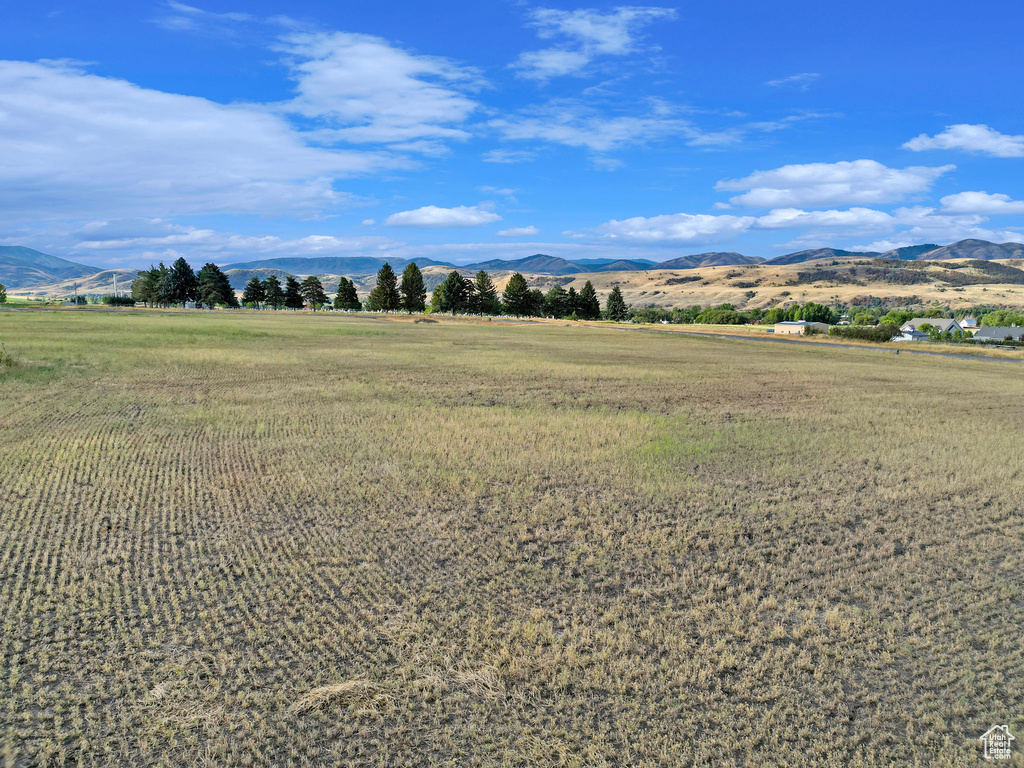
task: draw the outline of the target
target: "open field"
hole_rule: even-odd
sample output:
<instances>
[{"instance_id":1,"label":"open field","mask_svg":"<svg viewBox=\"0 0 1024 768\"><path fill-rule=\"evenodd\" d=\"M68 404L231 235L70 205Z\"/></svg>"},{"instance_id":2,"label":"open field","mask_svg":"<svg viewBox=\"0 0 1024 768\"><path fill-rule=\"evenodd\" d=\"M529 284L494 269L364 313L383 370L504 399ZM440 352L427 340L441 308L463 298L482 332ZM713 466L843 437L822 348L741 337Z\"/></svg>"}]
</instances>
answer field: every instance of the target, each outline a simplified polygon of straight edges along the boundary
<instances>
[{"instance_id":1,"label":"open field","mask_svg":"<svg viewBox=\"0 0 1024 768\"><path fill-rule=\"evenodd\" d=\"M982 763L977 737L997 722L1024 727L1024 482L1019 455L1024 423L1024 383L1019 365L852 350L545 324L411 321L305 313L81 312L0 310L0 337L19 364L0 369L0 765L721 766L962 766Z\"/></svg>"}]
</instances>

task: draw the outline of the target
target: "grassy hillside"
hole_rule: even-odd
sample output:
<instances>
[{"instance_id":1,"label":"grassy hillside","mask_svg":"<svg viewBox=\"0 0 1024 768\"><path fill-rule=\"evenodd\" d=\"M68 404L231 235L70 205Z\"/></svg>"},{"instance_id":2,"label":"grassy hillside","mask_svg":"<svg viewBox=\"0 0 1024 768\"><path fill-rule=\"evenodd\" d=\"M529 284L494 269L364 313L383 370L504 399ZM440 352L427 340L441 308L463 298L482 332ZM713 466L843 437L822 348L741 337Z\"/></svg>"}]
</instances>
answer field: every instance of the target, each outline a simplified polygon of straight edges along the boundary
<instances>
[{"instance_id":1,"label":"grassy hillside","mask_svg":"<svg viewBox=\"0 0 1024 768\"><path fill-rule=\"evenodd\" d=\"M396 320L286 313L125 313L0 311L0 336L20 364L0 367L0 753L12 765L761 766L969 765L980 761L977 737L996 722L1018 732L1024 697L1022 570L1024 483L1014 463L1024 412L1001 406L1024 397L1019 365L574 327ZM971 392L950 407L949 392Z\"/></svg>"},{"instance_id":2,"label":"grassy hillside","mask_svg":"<svg viewBox=\"0 0 1024 768\"><path fill-rule=\"evenodd\" d=\"M731 303L740 308L765 307L810 301L832 304L865 303L866 298L875 297L893 305L938 303L952 307L985 304L1024 305L1024 272L1019 261L995 262L964 260L937 262L871 259L829 260L787 265L768 264L706 268L682 271L651 271L639 273L598 273L576 276L572 284L579 289L588 278L603 295L618 285L628 303L638 306L654 305L666 307Z\"/></svg>"},{"instance_id":3,"label":"grassy hillside","mask_svg":"<svg viewBox=\"0 0 1024 768\"><path fill-rule=\"evenodd\" d=\"M97 268L75 263L28 248L20 246L0 246L0 281L9 289L19 289L26 286L48 283L87 276L99 272Z\"/></svg>"}]
</instances>

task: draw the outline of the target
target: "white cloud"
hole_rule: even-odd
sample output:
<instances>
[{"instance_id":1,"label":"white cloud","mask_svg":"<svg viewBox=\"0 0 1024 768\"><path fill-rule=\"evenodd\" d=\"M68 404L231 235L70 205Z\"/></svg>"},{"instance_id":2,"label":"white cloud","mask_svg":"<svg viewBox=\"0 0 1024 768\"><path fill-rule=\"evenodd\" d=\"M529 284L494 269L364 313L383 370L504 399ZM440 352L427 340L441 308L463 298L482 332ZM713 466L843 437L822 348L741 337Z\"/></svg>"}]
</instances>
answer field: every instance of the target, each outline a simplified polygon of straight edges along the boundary
<instances>
[{"instance_id":1,"label":"white cloud","mask_svg":"<svg viewBox=\"0 0 1024 768\"><path fill-rule=\"evenodd\" d=\"M639 35L641 28L657 21L675 19L677 14L674 9L668 8L625 6L606 14L596 9L579 9L572 11L542 8L532 11L530 22L542 39L561 39L561 43L551 48L523 53L511 66L519 71L520 76L543 81L560 76L585 74L589 64L598 56L621 56L639 51Z\"/></svg>"},{"instance_id":2,"label":"white cloud","mask_svg":"<svg viewBox=\"0 0 1024 768\"><path fill-rule=\"evenodd\" d=\"M926 191L939 176L954 169L953 165L937 167L910 167L903 169L894 169L872 160L859 160L833 163L816 163L785 166L774 170L758 171L743 179L723 180L715 184L716 191L746 191L741 195L730 198L730 203L752 207L774 207L831 204L874 204L898 201L912 195Z\"/></svg>"},{"instance_id":3,"label":"white cloud","mask_svg":"<svg viewBox=\"0 0 1024 768\"><path fill-rule=\"evenodd\" d=\"M822 245L868 233L893 233L902 228L899 237L914 242L950 242L969 237L985 239L1014 239L1020 236L1008 231L994 231L983 227L985 217L977 215L952 215L924 206L898 208L892 212L859 207L842 210L806 210L795 208L774 209L759 217L751 216L692 214L684 213L608 221L589 231L563 233L570 238L620 242L639 245L693 245L723 242L751 231L803 230L802 234L787 245L805 247Z\"/></svg>"},{"instance_id":4,"label":"white cloud","mask_svg":"<svg viewBox=\"0 0 1024 768\"><path fill-rule=\"evenodd\" d=\"M933 136L922 134L903 144L903 148L914 151L921 151L934 149L961 150L986 154L997 157L1024 157L1024 135L1009 135L1003 134L983 124L957 124L947 127L943 132Z\"/></svg>"},{"instance_id":5,"label":"white cloud","mask_svg":"<svg viewBox=\"0 0 1024 768\"><path fill-rule=\"evenodd\" d=\"M805 90L814 82L819 79L820 74L816 73L799 73L786 77L767 81L765 85L773 87L789 87L798 88L801 90Z\"/></svg>"},{"instance_id":6,"label":"white cloud","mask_svg":"<svg viewBox=\"0 0 1024 768\"><path fill-rule=\"evenodd\" d=\"M999 193L990 194L982 191L966 191L944 197L940 200L943 209L952 213L996 214L1019 214L1024 213L1024 201L1014 201L1008 195Z\"/></svg>"},{"instance_id":7,"label":"white cloud","mask_svg":"<svg viewBox=\"0 0 1024 768\"><path fill-rule=\"evenodd\" d=\"M361 34L335 32L331 33L294 33L283 38L280 49L291 57L290 66L297 85L297 97L281 107L287 111L326 121L336 127L324 129L318 135L332 141L391 143L424 140L461 140L469 137L468 132L459 127L480 105L466 94L485 86L478 72L440 57L417 55L393 46L382 38ZM435 143L418 145L427 149L437 148ZM416 149L417 145L405 144L405 149Z\"/></svg>"},{"instance_id":8,"label":"white cloud","mask_svg":"<svg viewBox=\"0 0 1024 768\"><path fill-rule=\"evenodd\" d=\"M481 186L477 188L482 192L508 197L514 196L518 191L517 189L507 188L499 188L491 186Z\"/></svg>"},{"instance_id":9,"label":"white cloud","mask_svg":"<svg viewBox=\"0 0 1024 768\"><path fill-rule=\"evenodd\" d=\"M504 237L517 237L537 235L540 231L536 226L531 225L524 227L514 227L498 231L497 235Z\"/></svg>"},{"instance_id":10,"label":"white cloud","mask_svg":"<svg viewBox=\"0 0 1024 768\"><path fill-rule=\"evenodd\" d=\"M386 226L428 228L456 228L476 226L501 220L500 216L479 206L462 206L451 208L443 208L431 205L412 210L400 212L390 215L384 222Z\"/></svg>"},{"instance_id":11,"label":"white cloud","mask_svg":"<svg viewBox=\"0 0 1024 768\"><path fill-rule=\"evenodd\" d=\"M536 153L531 151L521 150L513 150L495 149L487 152L482 155L482 160L485 162L509 164L524 162L530 162L536 158Z\"/></svg>"},{"instance_id":12,"label":"white cloud","mask_svg":"<svg viewBox=\"0 0 1024 768\"><path fill-rule=\"evenodd\" d=\"M688 244L717 242L728 239L749 230L756 222L756 218L748 216L714 215L680 213L650 217L635 217L623 220L611 220L597 227L594 231L603 238L643 244Z\"/></svg>"},{"instance_id":13,"label":"white cloud","mask_svg":"<svg viewBox=\"0 0 1024 768\"><path fill-rule=\"evenodd\" d=\"M596 109L573 100L558 100L523 111L513 116L491 120L488 124L508 140L538 140L575 147L583 147L595 152L608 152L629 144L641 144L681 134L689 139L696 138L700 133L687 121L676 118L659 108L641 116L610 116Z\"/></svg>"},{"instance_id":14,"label":"white cloud","mask_svg":"<svg viewBox=\"0 0 1024 768\"><path fill-rule=\"evenodd\" d=\"M817 228L876 229L890 227L894 218L889 214L878 210L858 207L847 210L833 210L807 211L793 208L775 209L757 219L757 229L767 229Z\"/></svg>"},{"instance_id":15,"label":"white cloud","mask_svg":"<svg viewBox=\"0 0 1024 768\"><path fill-rule=\"evenodd\" d=\"M403 242L380 236L344 237L313 235L288 239L275 236L243 234L196 228L164 219L128 219L88 221L77 230L58 236L69 252L87 252L86 260L103 262L124 261L124 257L108 256L109 252L131 252L138 258L150 260L174 257L183 254L192 262L211 261L222 263L286 256L329 256L378 255L383 251L403 246Z\"/></svg>"},{"instance_id":16,"label":"white cloud","mask_svg":"<svg viewBox=\"0 0 1024 768\"><path fill-rule=\"evenodd\" d=\"M33 63L10 61L0 63L0 207L7 217L46 218L81 218L115 212L121 216L164 216L191 213L244 212L268 213L299 212L313 213L358 202L357 198L333 188L336 178L408 165L407 161L389 153L337 150L309 145L306 136L278 116L252 105L226 106L204 99L142 88L123 80L96 76L66 62Z\"/></svg>"}]
</instances>

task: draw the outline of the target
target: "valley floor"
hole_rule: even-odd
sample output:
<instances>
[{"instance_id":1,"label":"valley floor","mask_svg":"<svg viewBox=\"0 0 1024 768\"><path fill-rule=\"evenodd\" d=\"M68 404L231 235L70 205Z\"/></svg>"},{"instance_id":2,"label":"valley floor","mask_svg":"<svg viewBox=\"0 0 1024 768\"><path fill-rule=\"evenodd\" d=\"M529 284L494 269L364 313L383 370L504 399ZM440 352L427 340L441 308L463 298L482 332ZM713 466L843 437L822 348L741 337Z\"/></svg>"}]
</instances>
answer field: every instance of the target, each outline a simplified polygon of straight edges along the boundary
<instances>
[{"instance_id":1,"label":"valley floor","mask_svg":"<svg viewBox=\"0 0 1024 768\"><path fill-rule=\"evenodd\" d=\"M966 765L981 761L978 737L997 722L1020 734L1024 709L1024 526L1019 437L1024 431L1024 386L1018 366L1003 363L577 326L446 321L422 324L369 317L299 313L0 312L0 338L17 363L0 370L0 755L11 765L786 766Z\"/></svg>"}]
</instances>

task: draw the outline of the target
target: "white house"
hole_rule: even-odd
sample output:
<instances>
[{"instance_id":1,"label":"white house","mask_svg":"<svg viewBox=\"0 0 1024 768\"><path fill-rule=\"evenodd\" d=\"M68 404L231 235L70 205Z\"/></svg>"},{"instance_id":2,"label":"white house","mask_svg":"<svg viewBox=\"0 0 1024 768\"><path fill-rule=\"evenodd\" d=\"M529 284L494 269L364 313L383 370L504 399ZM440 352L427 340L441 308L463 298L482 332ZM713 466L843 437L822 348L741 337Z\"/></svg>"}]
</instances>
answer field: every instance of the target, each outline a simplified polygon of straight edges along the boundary
<instances>
[{"instance_id":1,"label":"white house","mask_svg":"<svg viewBox=\"0 0 1024 768\"><path fill-rule=\"evenodd\" d=\"M904 323L900 330L904 332L911 331L919 331L921 326L927 324L937 328L941 332L949 331L951 333L958 331L963 331L963 327L954 319L944 318L914 318Z\"/></svg>"},{"instance_id":2,"label":"white house","mask_svg":"<svg viewBox=\"0 0 1024 768\"><path fill-rule=\"evenodd\" d=\"M900 335L893 337L892 341L896 341L900 342L905 341L922 341L930 339L928 333L921 331L910 329L905 330L901 329Z\"/></svg>"}]
</instances>

